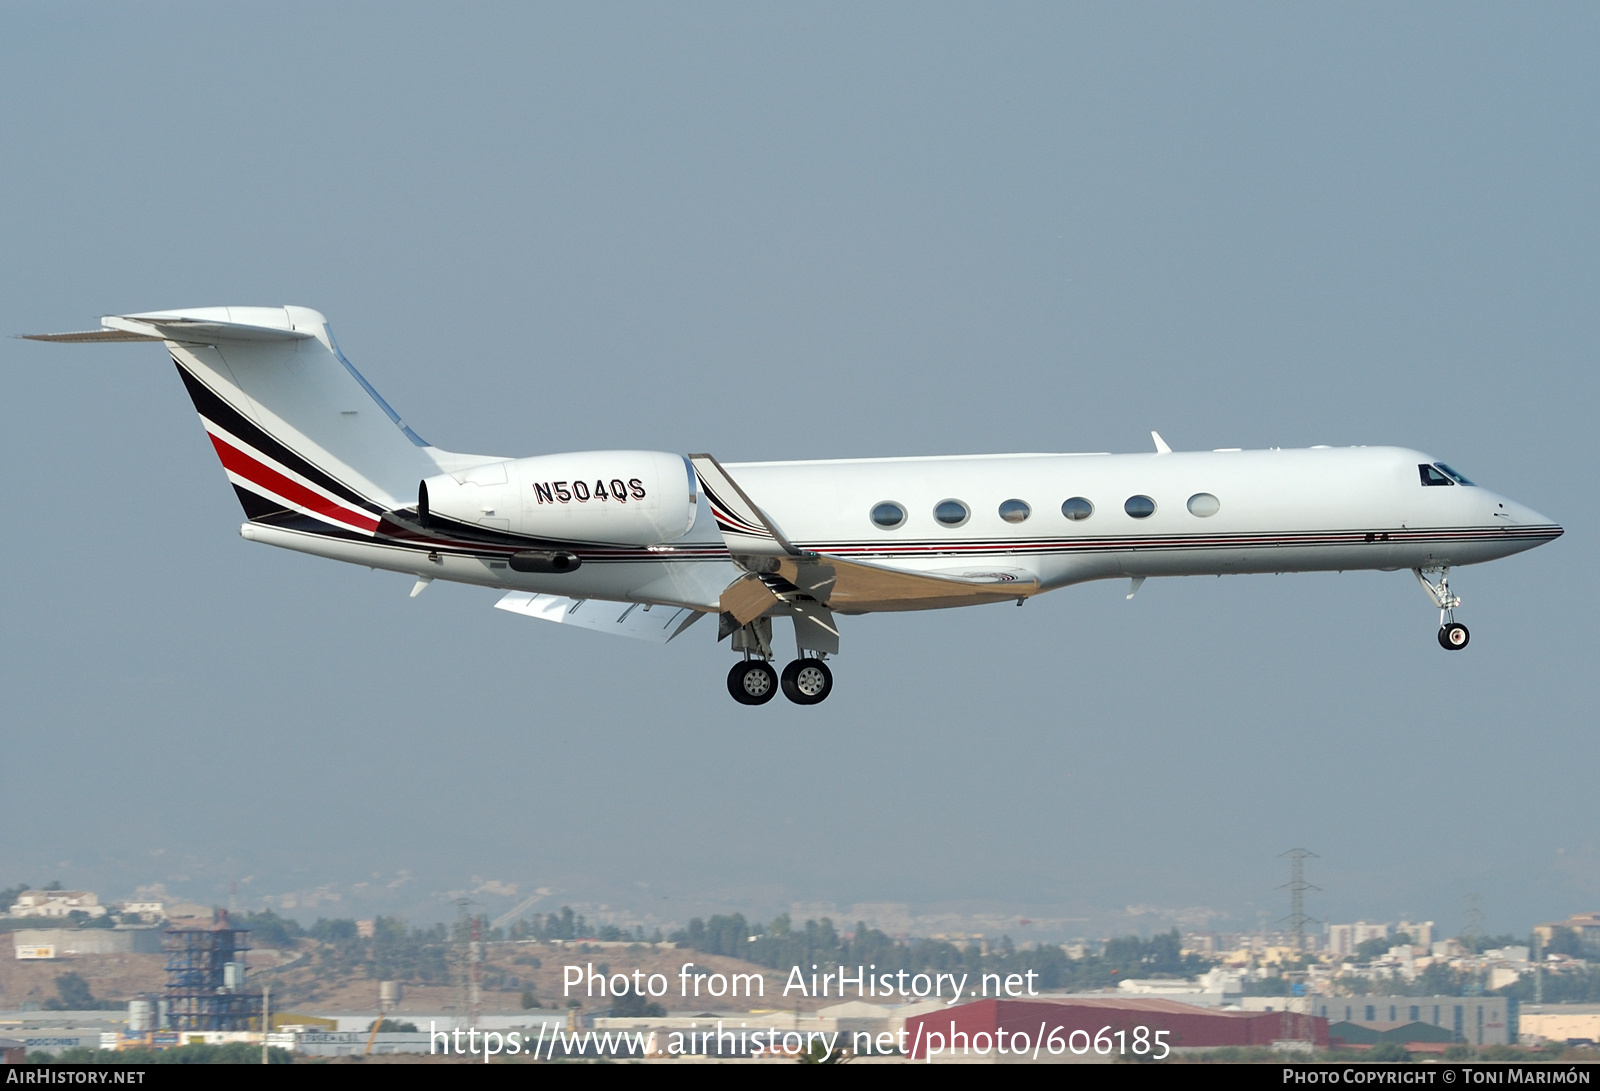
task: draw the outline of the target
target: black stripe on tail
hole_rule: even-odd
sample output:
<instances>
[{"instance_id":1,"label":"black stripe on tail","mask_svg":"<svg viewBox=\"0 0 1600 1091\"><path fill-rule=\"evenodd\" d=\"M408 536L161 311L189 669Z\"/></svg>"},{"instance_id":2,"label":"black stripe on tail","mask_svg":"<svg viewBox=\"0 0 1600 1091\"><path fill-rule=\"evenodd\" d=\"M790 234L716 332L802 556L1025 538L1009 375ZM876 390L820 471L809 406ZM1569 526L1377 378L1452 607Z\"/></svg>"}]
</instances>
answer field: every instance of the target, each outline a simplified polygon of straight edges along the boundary
<instances>
[{"instance_id":1,"label":"black stripe on tail","mask_svg":"<svg viewBox=\"0 0 1600 1091\"><path fill-rule=\"evenodd\" d=\"M224 400L181 364L174 355L173 360L198 413L203 417L282 465L342 499L380 515L386 510L330 475L274 438ZM264 504L271 506L269 513L283 511L281 507L251 493L247 502L245 490L239 490L241 502L249 519L257 519L256 510Z\"/></svg>"}]
</instances>

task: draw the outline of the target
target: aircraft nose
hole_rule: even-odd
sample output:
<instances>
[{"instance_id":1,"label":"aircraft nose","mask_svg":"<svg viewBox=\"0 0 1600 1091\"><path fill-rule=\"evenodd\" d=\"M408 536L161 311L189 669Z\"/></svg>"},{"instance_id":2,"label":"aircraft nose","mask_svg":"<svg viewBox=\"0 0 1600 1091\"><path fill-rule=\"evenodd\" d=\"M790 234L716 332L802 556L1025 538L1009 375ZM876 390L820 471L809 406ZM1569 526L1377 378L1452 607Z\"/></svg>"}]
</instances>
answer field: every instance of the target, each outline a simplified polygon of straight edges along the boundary
<instances>
[{"instance_id":1,"label":"aircraft nose","mask_svg":"<svg viewBox=\"0 0 1600 1091\"><path fill-rule=\"evenodd\" d=\"M1552 537L1560 535L1564 531L1554 520L1527 506L1505 497L1497 497L1493 513L1494 521L1520 527L1547 527L1553 531Z\"/></svg>"}]
</instances>

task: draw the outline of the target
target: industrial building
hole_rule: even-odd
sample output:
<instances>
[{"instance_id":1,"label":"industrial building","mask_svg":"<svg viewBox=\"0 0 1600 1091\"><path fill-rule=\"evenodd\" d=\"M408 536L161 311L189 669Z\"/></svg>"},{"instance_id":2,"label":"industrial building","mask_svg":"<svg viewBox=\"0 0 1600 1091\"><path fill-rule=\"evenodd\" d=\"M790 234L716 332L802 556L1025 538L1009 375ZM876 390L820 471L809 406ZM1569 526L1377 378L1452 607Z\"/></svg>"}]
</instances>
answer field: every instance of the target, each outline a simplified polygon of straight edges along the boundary
<instances>
[{"instance_id":1,"label":"industrial building","mask_svg":"<svg viewBox=\"0 0 1600 1091\"><path fill-rule=\"evenodd\" d=\"M159 953L162 949L162 931L156 926L119 926L112 928L19 929L12 933L15 957L19 959L52 959L71 956L128 953Z\"/></svg>"},{"instance_id":2,"label":"industrial building","mask_svg":"<svg viewBox=\"0 0 1600 1091\"><path fill-rule=\"evenodd\" d=\"M1346 1023L1371 1029L1391 1030L1403 1024L1419 1023L1445 1029L1454 1035L1454 1040L1477 1046L1511 1044L1517 1040L1517 1000L1498 996L1452 997L1375 996L1343 997L1313 997L1313 1013L1329 1023ZM1432 1038L1417 1038L1411 1040L1426 1041Z\"/></svg>"},{"instance_id":3,"label":"industrial building","mask_svg":"<svg viewBox=\"0 0 1600 1091\"><path fill-rule=\"evenodd\" d=\"M1526 1004L1519 1007L1517 1018L1519 1041L1525 1044L1542 1041L1600 1044L1600 1003L1561 1003L1557 1004Z\"/></svg>"},{"instance_id":4,"label":"industrial building","mask_svg":"<svg viewBox=\"0 0 1600 1091\"><path fill-rule=\"evenodd\" d=\"M1230 1046L1277 1048L1296 1052L1328 1047L1328 1019L1287 1011L1255 1012L1210 1010L1166 998L1106 997L1102 999L1085 997L1023 999L986 999L908 1017L905 1035L914 1059L928 1059L930 1040L938 1044L934 1059L1004 1062L1032 1060L1060 1062L1099 1061L1161 1056L1160 1050L1139 1049L1136 1044L1162 1041L1174 1051L1218 1048ZM999 1052L995 1047L1002 1034L1015 1040L1018 1033L1029 1039L1027 1056ZM1041 1029L1069 1046L1053 1056L1048 1048L1033 1049ZM1095 1046L1096 1041L1117 1043L1108 1052Z\"/></svg>"},{"instance_id":5,"label":"industrial building","mask_svg":"<svg viewBox=\"0 0 1600 1091\"><path fill-rule=\"evenodd\" d=\"M1369 1047L1387 1043L1400 1044L1410 1052L1442 1052L1449 1045L1457 1041L1455 1034L1447 1028L1419 1021L1390 1023L1382 1022L1367 1024L1340 1021L1329 1024L1330 1042L1355 1047Z\"/></svg>"}]
</instances>

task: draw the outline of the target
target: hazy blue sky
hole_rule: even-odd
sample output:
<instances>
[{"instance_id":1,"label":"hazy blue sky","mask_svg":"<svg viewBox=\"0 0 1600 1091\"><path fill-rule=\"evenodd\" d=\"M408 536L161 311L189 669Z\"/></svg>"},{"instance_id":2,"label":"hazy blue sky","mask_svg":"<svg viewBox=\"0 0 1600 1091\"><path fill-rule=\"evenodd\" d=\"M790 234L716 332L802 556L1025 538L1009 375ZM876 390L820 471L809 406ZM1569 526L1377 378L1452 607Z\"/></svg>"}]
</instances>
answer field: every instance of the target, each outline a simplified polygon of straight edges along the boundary
<instances>
[{"instance_id":1,"label":"hazy blue sky","mask_svg":"<svg viewBox=\"0 0 1600 1091\"><path fill-rule=\"evenodd\" d=\"M1422 448L1563 523L1567 536L1530 554L1457 574L1472 648L1441 653L1434 614L1408 573L1153 581L1129 604L1123 583L1073 587L1026 605L849 620L827 705L737 707L722 685L731 657L703 625L665 650L494 612L493 592L441 585L410 601L410 580L243 543L240 510L160 348L0 342L5 572L1 595L0 885L61 879L117 898L151 882L202 900L338 893L313 913L444 914L444 895L491 881L674 919L728 905L767 915L797 900L1049 906L1101 922L1129 905L1210 910L1218 924L1286 913L1284 849L1313 848L1316 917L1426 916L1454 930L1473 891L1493 932L1600 906L1594 545L1600 12L1593 4L1052 5L6 5L0 12L0 332L92 328L101 314L192 305L298 303L327 312L346 352L420 433L444 447L517 455L614 445L712 451L724 460L1020 450L1147 450L1152 427L1178 448L1398 443Z\"/></svg>"}]
</instances>

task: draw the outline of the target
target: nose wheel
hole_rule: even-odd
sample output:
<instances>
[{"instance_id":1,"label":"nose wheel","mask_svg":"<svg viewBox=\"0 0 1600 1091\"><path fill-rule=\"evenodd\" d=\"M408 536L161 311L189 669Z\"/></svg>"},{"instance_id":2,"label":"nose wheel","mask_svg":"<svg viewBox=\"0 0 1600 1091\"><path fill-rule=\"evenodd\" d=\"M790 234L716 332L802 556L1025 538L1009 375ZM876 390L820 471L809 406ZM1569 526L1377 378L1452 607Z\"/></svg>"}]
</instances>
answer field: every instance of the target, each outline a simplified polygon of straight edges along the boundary
<instances>
[{"instance_id":1,"label":"nose wheel","mask_svg":"<svg viewBox=\"0 0 1600 1091\"><path fill-rule=\"evenodd\" d=\"M1447 650L1460 650L1466 647L1471 637L1467 627L1455 621L1453 610L1461 604L1461 599L1452 593L1449 586L1449 567L1437 569L1413 569L1414 574L1428 597L1440 611L1440 627L1438 633L1438 641L1441 647ZM1427 577L1427 571L1437 571L1439 575L1436 583Z\"/></svg>"}]
</instances>

